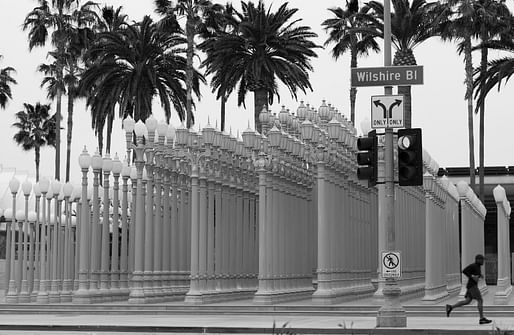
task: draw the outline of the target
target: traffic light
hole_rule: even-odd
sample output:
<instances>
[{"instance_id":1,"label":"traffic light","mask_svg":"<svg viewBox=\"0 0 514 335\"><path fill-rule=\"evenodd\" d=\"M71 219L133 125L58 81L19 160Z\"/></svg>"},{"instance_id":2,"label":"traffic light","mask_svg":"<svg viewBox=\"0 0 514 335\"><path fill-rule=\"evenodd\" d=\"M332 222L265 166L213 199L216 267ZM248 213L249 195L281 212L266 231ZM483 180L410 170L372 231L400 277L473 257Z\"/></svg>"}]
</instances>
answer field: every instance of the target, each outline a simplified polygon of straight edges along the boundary
<instances>
[{"instance_id":1,"label":"traffic light","mask_svg":"<svg viewBox=\"0 0 514 335\"><path fill-rule=\"evenodd\" d=\"M408 129L398 129L398 166L399 186L419 186L423 184L423 169L422 146L422 133L420 128L412 128Z\"/></svg>"},{"instance_id":2,"label":"traffic light","mask_svg":"<svg viewBox=\"0 0 514 335\"><path fill-rule=\"evenodd\" d=\"M375 130L369 132L367 137L361 137L357 139L357 147L360 152L357 153L357 163L362 166L358 167L357 171L357 175L358 179L363 180L369 180L368 186L371 187L375 185L377 181L378 160L377 147L378 142L377 135Z\"/></svg>"}]
</instances>

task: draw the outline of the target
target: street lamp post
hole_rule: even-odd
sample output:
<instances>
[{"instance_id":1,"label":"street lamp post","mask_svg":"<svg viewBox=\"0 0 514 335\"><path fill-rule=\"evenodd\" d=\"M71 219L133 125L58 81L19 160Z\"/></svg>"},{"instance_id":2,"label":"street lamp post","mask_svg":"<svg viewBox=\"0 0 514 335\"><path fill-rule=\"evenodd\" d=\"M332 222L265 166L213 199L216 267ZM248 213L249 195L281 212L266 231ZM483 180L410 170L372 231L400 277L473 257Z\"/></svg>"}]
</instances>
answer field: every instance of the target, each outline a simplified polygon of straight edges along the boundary
<instances>
[{"instance_id":1,"label":"street lamp post","mask_svg":"<svg viewBox=\"0 0 514 335\"><path fill-rule=\"evenodd\" d=\"M29 229L28 216L28 207L29 197L32 190L32 183L27 179L22 185L22 190L24 194L25 200L25 208L23 228L22 230L23 234L23 256L22 267L21 276L22 274L21 288L18 302L23 303L30 302L30 298L28 280L28 275L27 271L28 267L28 261L27 263L29 249L28 248Z\"/></svg>"},{"instance_id":2,"label":"street lamp post","mask_svg":"<svg viewBox=\"0 0 514 335\"><path fill-rule=\"evenodd\" d=\"M145 147L143 143L143 137L145 130L144 124L140 121L138 121L135 126L136 140L136 145L131 147L135 152L136 160L135 162L137 171L136 202L136 213L135 222L131 222L131 235L134 234L134 260L132 282L133 284L130 290L128 303L145 303L145 298L143 272L144 271L145 235L145 216L143 190L143 179L144 157Z\"/></svg>"},{"instance_id":3,"label":"street lamp post","mask_svg":"<svg viewBox=\"0 0 514 335\"><path fill-rule=\"evenodd\" d=\"M49 303L56 303L60 302L59 282L58 273L58 264L59 241L60 220L59 209L59 195L61 191L62 186L60 180L55 180L51 182L51 187L54 199L53 237L50 245L50 249L52 254L51 265L51 279L49 297Z\"/></svg>"},{"instance_id":4,"label":"street lamp post","mask_svg":"<svg viewBox=\"0 0 514 335\"><path fill-rule=\"evenodd\" d=\"M120 294L127 297L129 293L128 284L128 216L128 208L129 204L128 199L128 180L130 177L131 168L128 164L128 157L127 160L124 162L121 174L122 176L122 207L121 219L122 223L121 238L121 248L120 271Z\"/></svg>"},{"instance_id":5,"label":"street lamp post","mask_svg":"<svg viewBox=\"0 0 514 335\"><path fill-rule=\"evenodd\" d=\"M70 200L73 192L73 185L68 181L63 187L65 210L64 241L63 282L62 287L61 302L72 302L72 289L73 291L72 282L72 275L70 265L70 259L72 255L70 245L72 243L70 231L71 231L71 204Z\"/></svg>"},{"instance_id":6,"label":"street lamp post","mask_svg":"<svg viewBox=\"0 0 514 335\"><path fill-rule=\"evenodd\" d=\"M112 165L112 171L114 179L113 192L113 204L112 227L111 274L111 281L110 288L112 297L118 299L121 293L120 288L120 265L119 230L119 179L120 175L123 170L123 163L119 159L116 153Z\"/></svg>"},{"instance_id":7,"label":"street lamp post","mask_svg":"<svg viewBox=\"0 0 514 335\"><path fill-rule=\"evenodd\" d=\"M41 178L39 183L42 196L42 218L40 242L40 281L38 294L36 300L39 303L48 303L48 283L47 262L48 262L47 251L48 246L47 239L48 230L47 229L46 203L46 199L50 184L48 178ZM50 211L50 208L47 209Z\"/></svg>"},{"instance_id":8,"label":"street lamp post","mask_svg":"<svg viewBox=\"0 0 514 335\"><path fill-rule=\"evenodd\" d=\"M379 185L379 225L384 226L386 235L385 242L386 251L394 251L396 247L395 238L394 185L394 169L393 165L394 159L393 140L393 128L387 127L385 130L385 175L384 186ZM400 303L399 298L401 291L395 278L386 278L383 293L385 300L384 304L379 310L377 316L377 327L405 327L407 322L406 313ZM390 0L384 1L384 66L391 66L391 23ZM392 95L392 86L385 86L385 95Z\"/></svg>"},{"instance_id":9,"label":"street lamp post","mask_svg":"<svg viewBox=\"0 0 514 335\"><path fill-rule=\"evenodd\" d=\"M14 257L15 259L16 227L16 195L18 191L20 186L20 182L14 177L9 183L9 187L13 197L12 208L11 233L10 251L9 264L10 265L9 276L8 290L6 296L6 303L17 303L18 299L16 288L15 264Z\"/></svg>"},{"instance_id":10,"label":"street lamp post","mask_svg":"<svg viewBox=\"0 0 514 335\"><path fill-rule=\"evenodd\" d=\"M111 157L107 152L102 161L102 168L104 177L103 186L104 193L103 198L103 215L101 237L101 264L100 268L101 272L100 283L100 297L102 301L110 301L112 298L109 286L110 280L109 272L110 256L110 228L109 230L110 222L110 210L109 188L110 188L109 179L113 164Z\"/></svg>"},{"instance_id":11,"label":"street lamp post","mask_svg":"<svg viewBox=\"0 0 514 335\"><path fill-rule=\"evenodd\" d=\"M89 270L88 266L89 250L88 236L89 228L89 208L87 196L88 179L87 175L91 164L91 157L85 147L79 158L79 164L82 171L82 175L81 212L79 234L79 264L78 277L79 285L78 289L73 296L72 301L78 303L91 303L91 298L88 291L88 274Z\"/></svg>"}]
</instances>

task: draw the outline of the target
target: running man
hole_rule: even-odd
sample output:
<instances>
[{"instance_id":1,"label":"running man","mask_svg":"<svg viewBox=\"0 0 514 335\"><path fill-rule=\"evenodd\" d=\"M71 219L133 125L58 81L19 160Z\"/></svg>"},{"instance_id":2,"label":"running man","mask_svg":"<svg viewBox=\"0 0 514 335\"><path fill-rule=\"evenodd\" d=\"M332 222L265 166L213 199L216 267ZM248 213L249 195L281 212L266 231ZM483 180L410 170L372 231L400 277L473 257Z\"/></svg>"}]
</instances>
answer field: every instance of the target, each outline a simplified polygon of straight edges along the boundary
<instances>
[{"instance_id":1,"label":"running man","mask_svg":"<svg viewBox=\"0 0 514 335\"><path fill-rule=\"evenodd\" d=\"M481 277L483 278L481 271L481 267L484 263L484 255L478 254L475 258L475 262L467 266L462 272L462 273L468 277L468 281L466 286L467 290L465 296L465 300L457 302L456 304L452 305L446 304L446 313L448 318L453 309L469 304L473 299L477 300L478 305L477 305L480 317L479 324L488 324L492 321L484 317L483 312L483 300L480 291L478 287L478 282Z\"/></svg>"}]
</instances>

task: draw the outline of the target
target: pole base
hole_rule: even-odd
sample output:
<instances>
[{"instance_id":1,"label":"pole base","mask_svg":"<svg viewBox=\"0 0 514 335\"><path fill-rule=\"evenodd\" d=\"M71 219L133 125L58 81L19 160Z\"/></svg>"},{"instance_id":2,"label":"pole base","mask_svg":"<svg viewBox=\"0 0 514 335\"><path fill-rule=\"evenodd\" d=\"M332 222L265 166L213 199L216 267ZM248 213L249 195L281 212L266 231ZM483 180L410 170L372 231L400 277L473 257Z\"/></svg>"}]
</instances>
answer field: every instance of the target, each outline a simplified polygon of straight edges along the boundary
<instances>
[{"instance_id":1,"label":"pole base","mask_svg":"<svg viewBox=\"0 0 514 335\"><path fill-rule=\"evenodd\" d=\"M377 327L407 327L407 319L406 314L404 309L400 307L393 307L387 306L389 307L384 307L379 310L377 316Z\"/></svg>"}]
</instances>

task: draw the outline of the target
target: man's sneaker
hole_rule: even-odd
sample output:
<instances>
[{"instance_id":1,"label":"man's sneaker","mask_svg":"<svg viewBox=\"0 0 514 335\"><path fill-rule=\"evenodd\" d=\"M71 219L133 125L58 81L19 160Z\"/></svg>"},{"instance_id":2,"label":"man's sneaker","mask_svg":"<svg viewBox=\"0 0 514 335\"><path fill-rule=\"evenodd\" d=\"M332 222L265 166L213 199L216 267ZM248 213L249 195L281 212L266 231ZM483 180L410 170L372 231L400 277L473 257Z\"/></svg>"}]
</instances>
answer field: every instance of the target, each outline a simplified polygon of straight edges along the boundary
<instances>
[{"instance_id":1,"label":"man's sneaker","mask_svg":"<svg viewBox=\"0 0 514 335\"><path fill-rule=\"evenodd\" d=\"M446 306L446 313L447 317L449 317L452 310L452 306L448 304Z\"/></svg>"},{"instance_id":2,"label":"man's sneaker","mask_svg":"<svg viewBox=\"0 0 514 335\"><path fill-rule=\"evenodd\" d=\"M488 324L492 322L492 321L484 317L479 320L479 324Z\"/></svg>"}]
</instances>

